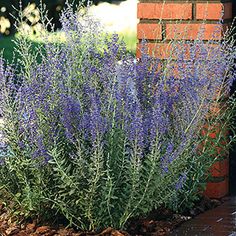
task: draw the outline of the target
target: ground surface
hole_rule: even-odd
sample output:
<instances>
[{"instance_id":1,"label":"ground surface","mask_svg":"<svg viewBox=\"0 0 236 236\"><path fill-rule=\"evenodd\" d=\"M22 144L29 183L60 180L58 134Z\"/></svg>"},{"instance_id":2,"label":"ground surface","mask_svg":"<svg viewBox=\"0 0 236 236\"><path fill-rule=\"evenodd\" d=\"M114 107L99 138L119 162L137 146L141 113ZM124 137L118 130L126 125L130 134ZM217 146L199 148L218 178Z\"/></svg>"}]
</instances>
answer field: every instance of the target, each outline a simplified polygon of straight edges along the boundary
<instances>
[{"instance_id":1,"label":"ground surface","mask_svg":"<svg viewBox=\"0 0 236 236\"><path fill-rule=\"evenodd\" d=\"M0 235L3 236L11 235L14 236L41 236L39 235L48 236L84 236L88 235L99 236L110 236L108 235L117 236L161 236L168 235L178 226L182 223L190 219L196 215L208 209L219 205L220 201L203 198L198 204L195 208L188 212L187 211L187 216L176 214L164 208L159 209L150 213L149 215L144 218L140 218L131 220L128 225L127 231L120 231L110 228L105 229L99 232L93 233L81 232L71 229L59 224L58 225L48 224L33 220L23 221L19 222L16 218L10 216L9 212L4 204L0 204ZM178 233L178 231L174 231L176 236L184 236Z\"/></svg>"},{"instance_id":2,"label":"ground surface","mask_svg":"<svg viewBox=\"0 0 236 236\"><path fill-rule=\"evenodd\" d=\"M236 197L226 200L221 206L206 212L189 221L184 223L178 228L169 235L172 236L226 236L236 236Z\"/></svg>"}]
</instances>

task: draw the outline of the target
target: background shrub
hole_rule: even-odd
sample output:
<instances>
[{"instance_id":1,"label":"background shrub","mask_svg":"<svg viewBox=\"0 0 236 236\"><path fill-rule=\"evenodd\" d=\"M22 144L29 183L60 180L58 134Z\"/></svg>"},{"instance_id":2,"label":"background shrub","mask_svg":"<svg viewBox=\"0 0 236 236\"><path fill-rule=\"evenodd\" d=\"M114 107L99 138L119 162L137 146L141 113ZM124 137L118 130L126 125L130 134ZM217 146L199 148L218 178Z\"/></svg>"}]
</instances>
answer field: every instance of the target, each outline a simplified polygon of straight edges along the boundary
<instances>
[{"instance_id":1,"label":"background shrub","mask_svg":"<svg viewBox=\"0 0 236 236\"><path fill-rule=\"evenodd\" d=\"M55 26L56 30L61 28L61 24L59 19L60 15L60 12L65 5L66 4L66 0L25 0L21 0L22 7L23 9L27 7L28 5L33 4L29 13L26 17L26 21L29 25L34 26L38 23L38 20L31 21L29 16L35 18L35 14L34 10L35 8L40 6L40 5L42 1L45 5L48 12L48 17L53 20L52 21ZM16 30L14 25L15 19L13 18L17 17L17 13L16 9L18 9L19 5L19 1L15 0L1 0L0 7L0 26L3 26L0 30L0 35L11 35L15 34ZM69 2L76 4L80 4L82 3L86 4L90 1L85 0L67 0ZM106 0L96 0L92 1L89 2L96 5L101 2L106 2L110 3L116 1ZM123 1L125 0L119 0L119 2Z\"/></svg>"}]
</instances>

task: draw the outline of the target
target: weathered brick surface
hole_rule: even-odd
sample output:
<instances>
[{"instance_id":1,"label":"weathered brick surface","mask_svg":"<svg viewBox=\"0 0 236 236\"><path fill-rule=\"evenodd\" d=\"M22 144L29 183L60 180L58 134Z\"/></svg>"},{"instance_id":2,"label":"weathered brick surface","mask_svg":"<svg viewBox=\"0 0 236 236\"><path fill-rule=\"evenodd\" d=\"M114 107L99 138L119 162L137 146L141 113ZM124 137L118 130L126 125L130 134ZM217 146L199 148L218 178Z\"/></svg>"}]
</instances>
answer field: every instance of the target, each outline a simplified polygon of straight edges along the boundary
<instances>
[{"instance_id":1,"label":"weathered brick surface","mask_svg":"<svg viewBox=\"0 0 236 236\"><path fill-rule=\"evenodd\" d=\"M214 164L213 165L210 170L212 177L221 177L228 176L229 172L229 158L226 158L226 159L219 161Z\"/></svg>"},{"instance_id":2,"label":"weathered brick surface","mask_svg":"<svg viewBox=\"0 0 236 236\"><path fill-rule=\"evenodd\" d=\"M232 2L227 2L229 3L197 3L196 6L196 19L198 19L205 20L203 19L210 20L217 20L217 22L220 18L227 19L232 19Z\"/></svg>"},{"instance_id":3,"label":"weathered brick surface","mask_svg":"<svg viewBox=\"0 0 236 236\"><path fill-rule=\"evenodd\" d=\"M138 3L138 18L141 19L161 19L165 20L176 19L183 19L187 20L188 19L192 19L192 3L170 3L166 2L168 3Z\"/></svg>"},{"instance_id":4,"label":"weathered brick surface","mask_svg":"<svg viewBox=\"0 0 236 236\"><path fill-rule=\"evenodd\" d=\"M190 40L199 38L205 40L218 39L216 40L221 39L222 35L221 28L216 24L201 24L184 23L180 24L166 24L166 38L169 39L183 39Z\"/></svg>"},{"instance_id":5,"label":"weathered brick surface","mask_svg":"<svg viewBox=\"0 0 236 236\"><path fill-rule=\"evenodd\" d=\"M152 23L152 24L139 23L137 27L137 35L138 39L144 39L142 38L151 39L162 39L162 26L159 24Z\"/></svg>"},{"instance_id":6,"label":"weathered brick surface","mask_svg":"<svg viewBox=\"0 0 236 236\"><path fill-rule=\"evenodd\" d=\"M227 195L229 191L229 183L228 178L225 178L223 181L219 182L211 182L207 183L206 189L204 193L207 196L211 198L221 198Z\"/></svg>"},{"instance_id":7,"label":"weathered brick surface","mask_svg":"<svg viewBox=\"0 0 236 236\"><path fill-rule=\"evenodd\" d=\"M150 56L153 56L161 59L165 59L169 57L171 52L173 51L168 43L147 43L148 52ZM141 56L141 50L142 44L138 44L137 47L137 51L136 55L139 59Z\"/></svg>"}]
</instances>

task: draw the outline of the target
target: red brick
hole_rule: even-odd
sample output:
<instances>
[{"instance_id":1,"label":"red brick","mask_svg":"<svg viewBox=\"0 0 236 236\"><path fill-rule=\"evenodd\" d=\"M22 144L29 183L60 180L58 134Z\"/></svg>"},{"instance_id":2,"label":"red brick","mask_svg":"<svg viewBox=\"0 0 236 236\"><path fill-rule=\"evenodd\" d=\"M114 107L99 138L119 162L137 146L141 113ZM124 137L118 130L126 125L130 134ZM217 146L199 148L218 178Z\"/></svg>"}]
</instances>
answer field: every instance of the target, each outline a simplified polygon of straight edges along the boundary
<instances>
[{"instance_id":1,"label":"red brick","mask_svg":"<svg viewBox=\"0 0 236 236\"><path fill-rule=\"evenodd\" d=\"M225 138L229 135L229 131L228 129L224 124L224 127L222 127L222 124L218 123L210 126L207 124L204 125L201 131L201 133L204 137L204 135L208 135L211 139L215 139L218 138L218 134L221 133L221 137L225 139L227 139ZM224 130L221 129L225 128L224 129ZM223 144L223 139L222 142Z\"/></svg>"},{"instance_id":2,"label":"red brick","mask_svg":"<svg viewBox=\"0 0 236 236\"><path fill-rule=\"evenodd\" d=\"M147 43L148 53L151 56L162 59L165 59L169 57L171 53L171 45L170 45L167 43ZM138 44L137 47L137 53L136 55L139 59L141 56L141 50L142 44Z\"/></svg>"},{"instance_id":3,"label":"red brick","mask_svg":"<svg viewBox=\"0 0 236 236\"><path fill-rule=\"evenodd\" d=\"M185 24L167 24L166 27L166 38L169 39L178 39L191 40L199 38L203 40L209 40L213 39L217 40L221 39L222 35L222 30L220 29L218 24L196 24L188 23L190 24L183 23Z\"/></svg>"},{"instance_id":4,"label":"red brick","mask_svg":"<svg viewBox=\"0 0 236 236\"><path fill-rule=\"evenodd\" d=\"M138 3L138 10L137 15L139 19L165 19L192 19L192 4L190 3Z\"/></svg>"},{"instance_id":5,"label":"red brick","mask_svg":"<svg viewBox=\"0 0 236 236\"><path fill-rule=\"evenodd\" d=\"M137 38L140 39L144 39L142 38L149 39L162 39L162 26L159 24L145 24L139 23L137 27Z\"/></svg>"},{"instance_id":6,"label":"red brick","mask_svg":"<svg viewBox=\"0 0 236 236\"><path fill-rule=\"evenodd\" d=\"M225 180L216 183L212 182L207 183L206 189L204 193L204 195L208 196L210 198L221 198L227 195L228 195L229 189L229 187L228 178L225 178Z\"/></svg>"},{"instance_id":7,"label":"red brick","mask_svg":"<svg viewBox=\"0 0 236 236\"><path fill-rule=\"evenodd\" d=\"M223 112L224 112L226 108L224 104L217 102L215 102L210 108L209 117L221 115L222 113ZM218 92L216 96L216 99L219 99L220 96L222 96L220 92Z\"/></svg>"},{"instance_id":8,"label":"red brick","mask_svg":"<svg viewBox=\"0 0 236 236\"><path fill-rule=\"evenodd\" d=\"M176 59L177 56L181 53L180 50L179 48L178 50L178 45L167 43L147 43L148 50L148 54L151 56L161 59L165 59L169 58ZM140 48L143 46L140 44L139 44L137 46L137 51L136 55L139 59L141 56ZM185 48L184 49L186 52L186 58L189 58L189 45L185 44ZM180 46L182 51L183 53L183 45Z\"/></svg>"},{"instance_id":9,"label":"red brick","mask_svg":"<svg viewBox=\"0 0 236 236\"><path fill-rule=\"evenodd\" d=\"M232 3L228 2L230 3L222 3L224 4L218 3L197 3L196 6L196 19L204 19L215 20L220 20L218 19L222 18L222 12L223 14L223 19L232 19Z\"/></svg>"},{"instance_id":10,"label":"red brick","mask_svg":"<svg viewBox=\"0 0 236 236\"><path fill-rule=\"evenodd\" d=\"M212 177L221 177L228 176L229 174L229 160L227 157L226 159L219 161L213 164L213 165L210 170Z\"/></svg>"}]
</instances>

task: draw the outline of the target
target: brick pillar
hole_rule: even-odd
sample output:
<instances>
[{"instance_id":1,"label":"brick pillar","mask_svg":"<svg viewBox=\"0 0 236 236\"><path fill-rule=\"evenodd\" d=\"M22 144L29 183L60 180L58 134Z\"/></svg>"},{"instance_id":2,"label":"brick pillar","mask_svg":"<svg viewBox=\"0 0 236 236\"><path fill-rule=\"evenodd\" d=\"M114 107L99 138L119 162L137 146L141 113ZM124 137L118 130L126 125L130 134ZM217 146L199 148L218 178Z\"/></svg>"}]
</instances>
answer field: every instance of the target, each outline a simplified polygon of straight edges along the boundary
<instances>
[{"instance_id":1,"label":"brick pillar","mask_svg":"<svg viewBox=\"0 0 236 236\"><path fill-rule=\"evenodd\" d=\"M155 50L154 56L164 59L168 56L168 41L175 39L177 34L179 38L189 40L197 38L200 28L204 26L204 34L201 39L210 40L220 18L224 19L224 24L229 24L232 20L232 4L233 0L203 0L199 1L193 0L141 0L138 4L138 19L140 20L137 27L137 35L139 42L143 38L148 39L148 47L150 52L153 52L154 47L158 46L158 51ZM224 159L216 163L212 168L212 180L207 184L206 195L212 198L220 198L228 194L228 178L229 172L228 163L228 155L225 155ZM137 52L137 57L140 57L139 45L138 43ZM221 34L215 37L221 38Z\"/></svg>"},{"instance_id":2,"label":"brick pillar","mask_svg":"<svg viewBox=\"0 0 236 236\"><path fill-rule=\"evenodd\" d=\"M229 191L229 150L226 150L222 149L222 146L226 145L229 140L228 139L229 133L227 129L223 130L222 129L221 124L215 124L215 125L211 127L207 125L204 126L202 131L202 135L208 135L208 140L209 144L213 147L214 151L212 155L213 156L219 156L219 161L215 162L211 168L210 170L211 176L209 181L207 184L206 191L203 193L207 196L211 198L219 198L223 197L227 195ZM220 141L220 145L218 146L214 146L214 140L218 139L218 135L221 131L222 137Z\"/></svg>"}]
</instances>

